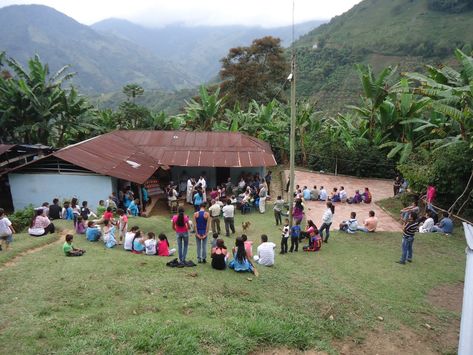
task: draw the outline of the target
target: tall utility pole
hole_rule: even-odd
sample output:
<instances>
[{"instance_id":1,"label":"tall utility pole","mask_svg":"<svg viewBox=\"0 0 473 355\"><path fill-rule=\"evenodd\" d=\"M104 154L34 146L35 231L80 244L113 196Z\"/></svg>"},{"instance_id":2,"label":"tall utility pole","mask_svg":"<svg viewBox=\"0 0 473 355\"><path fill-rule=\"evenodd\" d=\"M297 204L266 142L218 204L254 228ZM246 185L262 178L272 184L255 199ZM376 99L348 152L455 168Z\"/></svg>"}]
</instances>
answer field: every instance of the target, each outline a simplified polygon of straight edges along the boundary
<instances>
[{"instance_id":1,"label":"tall utility pole","mask_svg":"<svg viewBox=\"0 0 473 355\"><path fill-rule=\"evenodd\" d=\"M288 192L289 196L289 214L290 226L292 227L293 220L292 216L294 197L295 173L295 147L296 113L296 77L295 73L296 65L296 60L294 44L295 39L294 34L294 21L295 5L295 1L293 0L292 25L292 43L291 76L291 116L290 139L290 182Z\"/></svg>"}]
</instances>

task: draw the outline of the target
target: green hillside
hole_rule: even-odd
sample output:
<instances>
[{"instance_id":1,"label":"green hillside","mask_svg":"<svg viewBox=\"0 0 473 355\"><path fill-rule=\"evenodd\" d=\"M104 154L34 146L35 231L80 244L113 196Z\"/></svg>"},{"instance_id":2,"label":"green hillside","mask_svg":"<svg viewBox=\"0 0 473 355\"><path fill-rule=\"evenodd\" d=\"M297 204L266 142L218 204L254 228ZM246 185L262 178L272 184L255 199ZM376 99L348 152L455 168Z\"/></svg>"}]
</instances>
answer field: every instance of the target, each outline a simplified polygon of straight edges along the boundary
<instances>
[{"instance_id":1,"label":"green hillside","mask_svg":"<svg viewBox=\"0 0 473 355\"><path fill-rule=\"evenodd\" d=\"M24 64L37 53L43 61L49 64L53 72L67 64L72 65L72 70L77 72L74 82L82 92L91 93L116 91L126 84L134 81L145 87L166 90L173 90L197 85L200 81L188 74L176 64L162 59L150 51L133 43L109 34L102 34L49 7L36 5L26 5L22 6L9 6L0 9L0 52L5 51L7 55L14 58Z\"/></svg>"},{"instance_id":2,"label":"green hillside","mask_svg":"<svg viewBox=\"0 0 473 355\"><path fill-rule=\"evenodd\" d=\"M355 62L371 63L376 70L388 65L399 65L399 70L422 70L422 64L429 63L434 64L448 62L455 48L460 48L469 53L473 45L473 1L469 0L364 0L349 11L301 37L296 43L297 49L299 74L298 85L299 95L312 96L318 100L321 107L333 111L340 109L346 104L356 102L359 85L357 76L353 68Z\"/></svg>"}]
</instances>

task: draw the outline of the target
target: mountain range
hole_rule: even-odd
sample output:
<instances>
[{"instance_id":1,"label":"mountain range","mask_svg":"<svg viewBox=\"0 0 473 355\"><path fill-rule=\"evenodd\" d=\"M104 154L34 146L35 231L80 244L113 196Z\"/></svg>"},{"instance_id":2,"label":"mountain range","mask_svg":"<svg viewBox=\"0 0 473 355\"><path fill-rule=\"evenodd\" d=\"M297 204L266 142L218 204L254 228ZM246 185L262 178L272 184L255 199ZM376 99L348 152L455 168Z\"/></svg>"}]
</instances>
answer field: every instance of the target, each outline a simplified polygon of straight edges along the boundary
<instances>
[{"instance_id":1,"label":"mountain range","mask_svg":"<svg viewBox=\"0 0 473 355\"><path fill-rule=\"evenodd\" d=\"M194 87L216 77L220 66L219 61L232 47L251 44L251 40L264 35L282 36L286 44L290 41L291 32L289 27L266 29L255 27L233 26L205 27L188 27L181 25L176 25L153 29L144 27L124 20L114 19L102 21L92 26L86 26L52 8L40 5L15 5L0 8L0 52L5 51L11 57L23 64L37 53L43 62L49 63L52 73L67 64L71 66L71 70L77 73L73 80L82 92L89 94L99 94L119 91L127 83L136 83L148 89L168 91ZM301 34L308 31L321 23L320 21L297 25L296 33Z\"/></svg>"}]
</instances>

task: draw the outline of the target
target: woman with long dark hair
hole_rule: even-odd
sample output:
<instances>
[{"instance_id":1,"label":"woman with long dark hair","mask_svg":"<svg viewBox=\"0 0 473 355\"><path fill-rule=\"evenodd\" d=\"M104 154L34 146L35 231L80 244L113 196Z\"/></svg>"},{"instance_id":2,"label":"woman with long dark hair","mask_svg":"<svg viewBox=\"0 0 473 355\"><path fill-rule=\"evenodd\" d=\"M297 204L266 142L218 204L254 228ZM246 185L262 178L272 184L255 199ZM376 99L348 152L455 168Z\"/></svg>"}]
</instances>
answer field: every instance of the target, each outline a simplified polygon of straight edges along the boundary
<instances>
[{"instance_id":1,"label":"woman with long dark hair","mask_svg":"<svg viewBox=\"0 0 473 355\"><path fill-rule=\"evenodd\" d=\"M332 225L333 219L333 215L335 212L335 206L331 203L333 202L327 202L326 207L327 205L327 208L322 218L322 224L319 231L322 238L325 243L328 243L328 241L330 234L330 226ZM323 237L324 239L323 233L324 229L326 232L326 236L324 240Z\"/></svg>"},{"instance_id":2,"label":"woman with long dark hair","mask_svg":"<svg viewBox=\"0 0 473 355\"><path fill-rule=\"evenodd\" d=\"M247 256L243 239L240 237L236 239L234 251L234 256L233 254L234 259L228 264L230 268L237 272L252 272L256 276L258 276L258 272L251 261Z\"/></svg>"},{"instance_id":3,"label":"woman with long dark hair","mask_svg":"<svg viewBox=\"0 0 473 355\"><path fill-rule=\"evenodd\" d=\"M189 217L185 215L183 206L178 208L178 214L173 216L172 221L172 227L176 234L177 243L178 249L178 253L179 263L184 264L186 260L189 238L189 231L190 227L189 222Z\"/></svg>"},{"instance_id":4,"label":"woman with long dark hair","mask_svg":"<svg viewBox=\"0 0 473 355\"><path fill-rule=\"evenodd\" d=\"M49 219L49 218L44 215L44 209L37 209L33 218L30 224L28 231L29 235L36 237L47 235L49 233L55 233L55 227L53 223Z\"/></svg>"},{"instance_id":5,"label":"woman with long dark hair","mask_svg":"<svg viewBox=\"0 0 473 355\"><path fill-rule=\"evenodd\" d=\"M298 198L297 200L296 198L295 204L293 208L293 213L292 213L294 224L301 224L304 214L304 207L302 204L302 200Z\"/></svg>"}]
</instances>

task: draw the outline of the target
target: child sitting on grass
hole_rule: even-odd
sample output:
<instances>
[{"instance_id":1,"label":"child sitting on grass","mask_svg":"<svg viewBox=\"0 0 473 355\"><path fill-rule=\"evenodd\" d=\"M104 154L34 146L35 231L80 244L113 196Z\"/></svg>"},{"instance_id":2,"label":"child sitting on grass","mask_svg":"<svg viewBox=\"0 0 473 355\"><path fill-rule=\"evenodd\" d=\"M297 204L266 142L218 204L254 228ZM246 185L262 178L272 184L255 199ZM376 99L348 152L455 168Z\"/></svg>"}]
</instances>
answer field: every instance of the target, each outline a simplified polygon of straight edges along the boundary
<instances>
[{"instance_id":1,"label":"child sitting on grass","mask_svg":"<svg viewBox=\"0 0 473 355\"><path fill-rule=\"evenodd\" d=\"M101 232L99 227L97 226L96 225L94 221L88 221L88 226L85 233L86 235L86 239L91 242L96 242L100 239L101 235Z\"/></svg>"},{"instance_id":2,"label":"child sitting on grass","mask_svg":"<svg viewBox=\"0 0 473 355\"><path fill-rule=\"evenodd\" d=\"M62 213L62 218L66 220L74 220L74 217L72 208L70 207L70 203L66 201L63 206Z\"/></svg>"},{"instance_id":3,"label":"child sitting on grass","mask_svg":"<svg viewBox=\"0 0 473 355\"><path fill-rule=\"evenodd\" d=\"M211 244L211 248L215 248L217 244L218 237L219 237L218 233L213 233L212 238Z\"/></svg>"},{"instance_id":4,"label":"child sitting on grass","mask_svg":"<svg viewBox=\"0 0 473 355\"><path fill-rule=\"evenodd\" d=\"M113 248L117 243L115 237L115 228L112 223L108 220L107 219L102 223L104 224L103 231L103 237L105 245L108 248Z\"/></svg>"},{"instance_id":5,"label":"child sitting on grass","mask_svg":"<svg viewBox=\"0 0 473 355\"><path fill-rule=\"evenodd\" d=\"M5 250L8 250L13 239L13 235L15 232L11 222L6 216L4 209L0 208L0 252L2 249L2 244L6 245L5 246Z\"/></svg>"},{"instance_id":6,"label":"child sitting on grass","mask_svg":"<svg viewBox=\"0 0 473 355\"><path fill-rule=\"evenodd\" d=\"M132 247L132 253L137 254L142 254L145 250L145 244L143 238L143 234L141 231L137 231L135 234L134 238L133 236Z\"/></svg>"},{"instance_id":7,"label":"child sitting on grass","mask_svg":"<svg viewBox=\"0 0 473 355\"><path fill-rule=\"evenodd\" d=\"M76 248L75 249L72 243L73 239L73 235L69 234L67 234L65 238L65 242L63 246L63 250L66 256L82 256L85 252L85 250Z\"/></svg>"},{"instance_id":8,"label":"child sitting on grass","mask_svg":"<svg viewBox=\"0 0 473 355\"><path fill-rule=\"evenodd\" d=\"M97 207L96 214L97 216L101 216L105 213L106 209L105 203L104 200L100 200L99 203L99 205Z\"/></svg>"},{"instance_id":9,"label":"child sitting on grass","mask_svg":"<svg viewBox=\"0 0 473 355\"><path fill-rule=\"evenodd\" d=\"M85 226L83 217L80 215L79 215L76 220L75 223L75 230L76 234L85 234L86 230L86 226Z\"/></svg>"},{"instance_id":10,"label":"child sitting on grass","mask_svg":"<svg viewBox=\"0 0 473 355\"><path fill-rule=\"evenodd\" d=\"M156 255L157 244L155 239L155 235L153 232L149 232L148 234L147 232L147 238L144 242L145 246L145 254L148 255Z\"/></svg>"},{"instance_id":11,"label":"child sitting on grass","mask_svg":"<svg viewBox=\"0 0 473 355\"><path fill-rule=\"evenodd\" d=\"M247 235L243 234L242 235L241 237L244 243L245 248L248 258L252 258L253 257L252 248L253 242L247 239Z\"/></svg>"},{"instance_id":12,"label":"child sitting on grass","mask_svg":"<svg viewBox=\"0 0 473 355\"><path fill-rule=\"evenodd\" d=\"M158 237L157 251L157 255L160 256L171 256L175 254L176 250L175 248L169 249L169 242L166 235L164 233L160 233Z\"/></svg>"},{"instance_id":13,"label":"child sitting on grass","mask_svg":"<svg viewBox=\"0 0 473 355\"><path fill-rule=\"evenodd\" d=\"M309 244L308 246L304 246L303 249L304 251L313 252L318 251L321 249L322 243L322 239L317 228L317 227L314 228L314 232L312 235L309 240Z\"/></svg>"},{"instance_id":14,"label":"child sitting on grass","mask_svg":"<svg viewBox=\"0 0 473 355\"><path fill-rule=\"evenodd\" d=\"M233 249L233 260L229 264L229 268L230 268L237 272L249 272L254 273L255 276L258 276L258 273L251 260L252 259L247 256L243 239L240 237L236 239L235 247Z\"/></svg>"},{"instance_id":15,"label":"child sitting on grass","mask_svg":"<svg viewBox=\"0 0 473 355\"><path fill-rule=\"evenodd\" d=\"M139 227L137 226L133 226L130 231L126 233L124 241L124 249L130 251L133 249L133 240L136 234L139 230Z\"/></svg>"}]
</instances>

